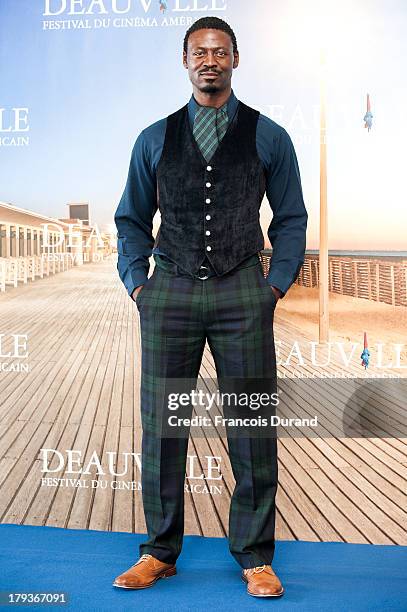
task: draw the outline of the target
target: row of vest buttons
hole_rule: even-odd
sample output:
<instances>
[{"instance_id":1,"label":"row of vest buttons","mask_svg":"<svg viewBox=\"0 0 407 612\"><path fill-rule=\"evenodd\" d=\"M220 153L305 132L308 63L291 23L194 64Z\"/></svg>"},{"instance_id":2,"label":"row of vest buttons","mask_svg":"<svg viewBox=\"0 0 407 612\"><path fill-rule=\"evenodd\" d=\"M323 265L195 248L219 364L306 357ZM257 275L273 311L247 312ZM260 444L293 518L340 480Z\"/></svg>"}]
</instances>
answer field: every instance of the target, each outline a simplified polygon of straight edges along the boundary
<instances>
[{"instance_id":1,"label":"row of vest buttons","mask_svg":"<svg viewBox=\"0 0 407 612\"><path fill-rule=\"evenodd\" d=\"M212 166L208 165L206 169L208 170L206 171L210 171L212 170ZM211 187L211 183L207 181L206 186L207 188ZM210 214L206 215L206 220L210 220L211 218ZM208 205L211 201L211 199L207 197L206 202ZM211 246L208 245L206 248L207 252L211 250ZM206 230L205 234L208 236L210 236L210 231L208 230Z\"/></svg>"}]
</instances>

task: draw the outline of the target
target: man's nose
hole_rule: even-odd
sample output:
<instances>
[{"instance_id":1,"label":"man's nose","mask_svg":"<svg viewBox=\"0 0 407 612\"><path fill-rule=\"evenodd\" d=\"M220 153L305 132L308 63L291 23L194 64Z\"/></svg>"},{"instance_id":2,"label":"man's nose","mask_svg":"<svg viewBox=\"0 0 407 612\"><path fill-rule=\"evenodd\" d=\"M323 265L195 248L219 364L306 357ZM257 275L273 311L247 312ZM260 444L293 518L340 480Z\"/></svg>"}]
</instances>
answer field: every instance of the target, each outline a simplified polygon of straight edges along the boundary
<instances>
[{"instance_id":1,"label":"man's nose","mask_svg":"<svg viewBox=\"0 0 407 612\"><path fill-rule=\"evenodd\" d=\"M209 51L208 52L206 59L206 65L209 67L215 67L217 66L217 62L215 52Z\"/></svg>"}]
</instances>

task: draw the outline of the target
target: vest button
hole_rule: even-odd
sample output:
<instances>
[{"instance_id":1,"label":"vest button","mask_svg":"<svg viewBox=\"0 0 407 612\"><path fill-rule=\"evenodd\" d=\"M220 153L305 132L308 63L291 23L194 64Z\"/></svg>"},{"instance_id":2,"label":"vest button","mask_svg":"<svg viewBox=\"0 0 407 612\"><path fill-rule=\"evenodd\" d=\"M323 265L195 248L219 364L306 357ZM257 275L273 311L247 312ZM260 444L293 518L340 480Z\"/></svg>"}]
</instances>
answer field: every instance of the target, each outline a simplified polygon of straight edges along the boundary
<instances>
[{"instance_id":1,"label":"vest button","mask_svg":"<svg viewBox=\"0 0 407 612\"><path fill-rule=\"evenodd\" d=\"M206 202L208 205L211 201L211 199L209 198L208 199L207 197Z\"/></svg>"},{"instance_id":2,"label":"vest button","mask_svg":"<svg viewBox=\"0 0 407 612\"><path fill-rule=\"evenodd\" d=\"M206 215L206 220L210 220L211 218L211 216L210 215Z\"/></svg>"},{"instance_id":3,"label":"vest button","mask_svg":"<svg viewBox=\"0 0 407 612\"><path fill-rule=\"evenodd\" d=\"M207 251L210 251L211 250L211 246L208 245L206 248Z\"/></svg>"},{"instance_id":4,"label":"vest button","mask_svg":"<svg viewBox=\"0 0 407 612\"><path fill-rule=\"evenodd\" d=\"M209 187L207 188L211 187L211 183L209 182L207 182L206 185L206 187Z\"/></svg>"},{"instance_id":5,"label":"vest button","mask_svg":"<svg viewBox=\"0 0 407 612\"><path fill-rule=\"evenodd\" d=\"M208 230L206 230L205 234L208 236L212 233Z\"/></svg>"},{"instance_id":6,"label":"vest button","mask_svg":"<svg viewBox=\"0 0 407 612\"><path fill-rule=\"evenodd\" d=\"M208 165L207 168L208 171L211 171L212 170L212 166Z\"/></svg>"}]
</instances>

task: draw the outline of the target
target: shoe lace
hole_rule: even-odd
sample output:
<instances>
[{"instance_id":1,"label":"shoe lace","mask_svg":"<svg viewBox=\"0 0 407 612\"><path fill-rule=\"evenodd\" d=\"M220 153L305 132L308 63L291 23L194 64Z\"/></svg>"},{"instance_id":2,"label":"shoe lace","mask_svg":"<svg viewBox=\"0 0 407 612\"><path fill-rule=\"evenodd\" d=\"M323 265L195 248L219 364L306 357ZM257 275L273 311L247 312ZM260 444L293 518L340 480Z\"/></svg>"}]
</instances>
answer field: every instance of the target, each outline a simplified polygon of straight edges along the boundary
<instances>
[{"instance_id":1,"label":"shoe lace","mask_svg":"<svg viewBox=\"0 0 407 612\"><path fill-rule=\"evenodd\" d=\"M139 559L133 566L133 567L138 564L145 560L146 560L152 557L152 555L147 553L144 553Z\"/></svg>"},{"instance_id":2,"label":"shoe lace","mask_svg":"<svg viewBox=\"0 0 407 612\"><path fill-rule=\"evenodd\" d=\"M253 568L249 568L244 570L244 571L246 574L247 575L251 575L254 573L259 573L263 571L266 567L267 565L265 564L261 566L257 566Z\"/></svg>"}]
</instances>

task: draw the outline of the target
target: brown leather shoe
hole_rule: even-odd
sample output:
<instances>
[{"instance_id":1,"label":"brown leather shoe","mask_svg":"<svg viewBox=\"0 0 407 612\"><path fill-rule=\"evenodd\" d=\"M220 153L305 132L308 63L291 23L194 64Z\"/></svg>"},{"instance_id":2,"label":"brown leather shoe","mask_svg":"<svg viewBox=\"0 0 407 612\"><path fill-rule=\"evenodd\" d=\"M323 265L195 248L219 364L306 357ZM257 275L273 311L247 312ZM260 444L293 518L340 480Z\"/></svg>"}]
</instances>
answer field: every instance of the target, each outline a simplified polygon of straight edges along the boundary
<instances>
[{"instance_id":1,"label":"brown leather shoe","mask_svg":"<svg viewBox=\"0 0 407 612\"><path fill-rule=\"evenodd\" d=\"M162 562L154 557L150 554L143 554L135 564L122 574L115 579L112 586L131 589L140 589L150 587L159 579L175 575L177 573L175 564L170 564Z\"/></svg>"},{"instance_id":2,"label":"brown leather shoe","mask_svg":"<svg viewBox=\"0 0 407 612\"><path fill-rule=\"evenodd\" d=\"M285 592L280 581L272 569L271 565L256 566L255 568L243 569L242 576L243 581L247 583L247 593L256 597L276 597L280 596Z\"/></svg>"}]
</instances>

